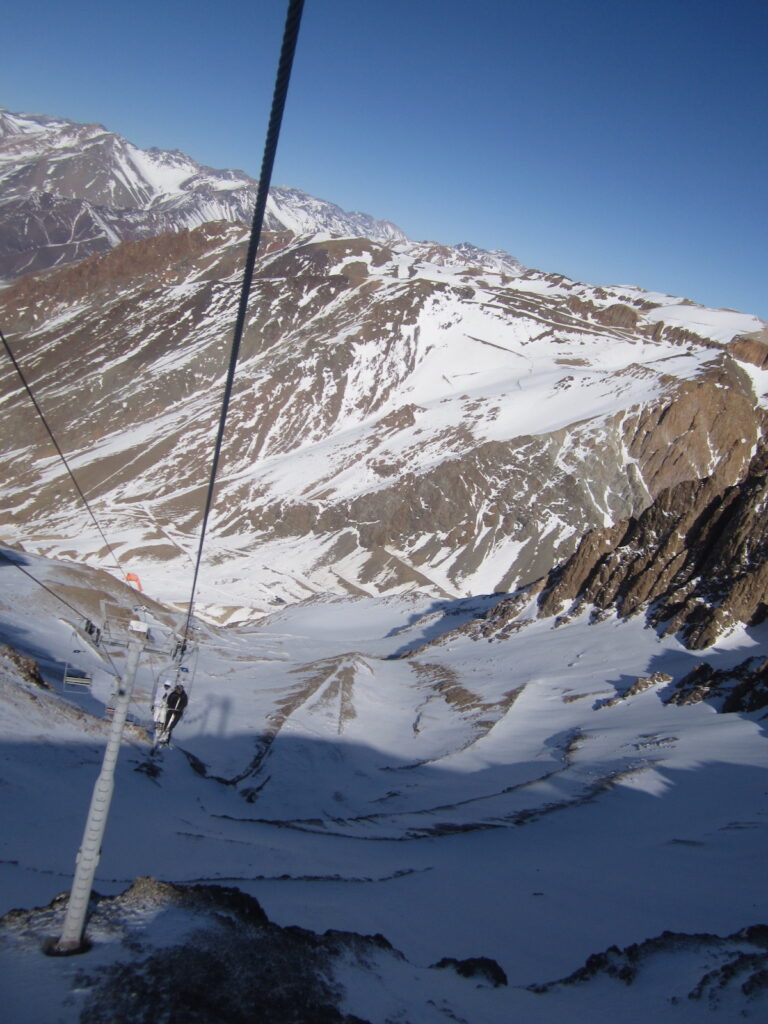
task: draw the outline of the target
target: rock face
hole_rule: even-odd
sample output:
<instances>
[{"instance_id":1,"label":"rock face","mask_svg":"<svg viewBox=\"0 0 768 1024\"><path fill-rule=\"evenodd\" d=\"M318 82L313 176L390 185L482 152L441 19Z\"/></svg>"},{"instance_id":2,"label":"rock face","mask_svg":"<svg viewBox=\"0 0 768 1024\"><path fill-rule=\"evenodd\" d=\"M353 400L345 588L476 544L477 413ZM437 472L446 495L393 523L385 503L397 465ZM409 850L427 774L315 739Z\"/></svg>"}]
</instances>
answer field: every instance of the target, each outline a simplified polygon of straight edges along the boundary
<instances>
[{"instance_id":1,"label":"rock face","mask_svg":"<svg viewBox=\"0 0 768 1024\"><path fill-rule=\"evenodd\" d=\"M665 702L680 705L694 704L704 701L715 705L718 710L724 713L744 712L749 713L759 711L768 705L768 659L761 656L748 659L733 669L717 670L704 661L677 683Z\"/></svg>"},{"instance_id":2,"label":"rock face","mask_svg":"<svg viewBox=\"0 0 768 1024\"><path fill-rule=\"evenodd\" d=\"M768 329L763 329L762 331L747 335L734 338L728 348L736 358L754 365L761 369L768 369Z\"/></svg>"},{"instance_id":3,"label":"rock face","mask_svg":"<svg viewBox=\"0 0 768 1024\"><path fill-rule=\"evenodd\" d=\"M768 503L768 447L762 442L743 479L731 485L722 472L698 481L685 482L664 490L652 505L639 516L584 536L572 558L550 575L540 601L541 615L558 614L568 602L589 603L602 610L615 608L623 617L648 608L650 621L668 633L679 632L689 649L710 647L720 635L738 622L754 626L764 620L768 607L768 536L764 527Z\"/></svg>"},{"instance_id":4,"label":"rock face","mask_svg":"<svg viewBox=\"0 0 768 1024\"><path fill-rule=\"evenodd\" d=\"M0 667L10 666L20 678L42 689L51 689L42 677L37 662L33 659L22 654L6 644L0 644Z\"/></svg>"}]
</instances>

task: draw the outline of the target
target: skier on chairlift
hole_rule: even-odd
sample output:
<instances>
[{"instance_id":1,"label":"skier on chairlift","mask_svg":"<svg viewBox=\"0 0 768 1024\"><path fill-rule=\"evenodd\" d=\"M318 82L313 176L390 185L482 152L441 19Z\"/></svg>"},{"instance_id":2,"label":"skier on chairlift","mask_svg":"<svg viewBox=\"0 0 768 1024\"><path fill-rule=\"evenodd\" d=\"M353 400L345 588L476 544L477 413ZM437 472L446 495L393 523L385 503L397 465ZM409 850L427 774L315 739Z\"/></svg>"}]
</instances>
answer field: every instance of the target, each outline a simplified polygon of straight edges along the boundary
<instances>
[{"instance_id":1,"label":"skier on chairlift","mask_svg":"<svg viewBox=\"0 0 768 1024\"><path fill-rule=\"evenodd\" d=\"M175 687L168 696L166 704L167 708L165 724L165 728L163 736L164 742L169 743L173 730L181 718L188 703L188 697L181 683L177 683Z\"/></svg>"}]
</instances>

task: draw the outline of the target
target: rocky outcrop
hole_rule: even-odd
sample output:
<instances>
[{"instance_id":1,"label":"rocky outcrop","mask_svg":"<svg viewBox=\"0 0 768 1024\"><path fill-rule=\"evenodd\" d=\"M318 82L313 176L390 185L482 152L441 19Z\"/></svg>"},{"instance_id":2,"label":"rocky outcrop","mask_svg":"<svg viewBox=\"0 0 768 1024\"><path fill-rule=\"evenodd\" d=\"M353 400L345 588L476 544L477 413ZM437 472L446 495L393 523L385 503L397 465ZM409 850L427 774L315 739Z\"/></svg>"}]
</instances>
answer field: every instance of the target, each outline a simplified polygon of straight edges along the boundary
<instances>
[{"instance_id":1,"label":"rocky outcrop","mask_svg":"<svg viewBox=\"0 0 768 1024\"><path fill-rule=\"evenodd\" d=\"M615 303L602 309L597 309L595 313L596 319L605 325L617 327L636 328L640 316L637 310L623 303Z\"/></svg>"},{"instance_id":2,"label":"rocky outcrop","mask_svg":"<svg viewBox=\"0 0 768 1024\"><path fill-rule=\"evenodd\" d=\"M768 705L768 658L758 656L746 660L732 669L716 670L708 662L703 662L677 683L667 697L665 703L680 705L689 705L705 701L712 704L722 713L744 712L748 713L760 711Z\"/></svg>"},{"instance_id":3,"label":"rocky outcrop","mask_svg":"<svg viewBox=\"0 0 768 1024\"><path fill-rule=\"evenodd\" d=\"M183 1021L187 1024L240 1024L255 1020L281 1024L366 1024L365 1019L353 1013L355 1004L371 1002L354 991L383 987L395 1020L411 1019L411 1005L438 996L446 1016L457 1021L448 992L443 991L445 968L452 969L470 985L506 986L507 978L497 962L486 957L445 958L431 968L417 968L381 935L329 930L320 935L297 926L282 927L271 922L256 899L234 888L203 884L180 885L139 877L129 888L113 898L93 894L86 931L85 956L43 962L49 978L55 979L64 1000L77 991L80 1024L154 1024L159 1021ZM41 947L54 957L68 898L66 892L41 909L11 911L0 918L2 951L39 958ZM409 991L402 1000L396 995L399 978ZM463 983L456 978L448 991Z\"/></svg>"},{"instance_id":4,"label":"rocky outcrop","mask_svg":"<svg viewBox=\"0 0 768 1024\"><path fill-rule=\"evenodd\" d=\"M540 615L557 615L568 602L589 603L600 609L615 608L623 617L647 608L650 621L668 633L679 632L687 646L694 649L709 647L722 633L738 623L755 625L762 621L768 609L768 540L765 529L765 514L768 507L768 448L763 442L740 483L727 485L729 470L726 463L719 473L700 481L689 481L667 489L639 516L584 536L572 558L550 574L540 601Z\"/></svg>"},{"instance_id":5,"label":"rocky outcrop","mask_svg":"<svg viewBox=\"0 0 768 1024\"><path fill-rule=\"evenodd\" d=\"M38 664L33 658L24 655L7 645L0 643L0 667L5 667L6 663L19 678L42 689L50 690L51 688L41 675Z\"/></svg>"},{"instance_id":6,"label":"rocky outcrop","mask_svg":"<svg viewBox=\"0 0 768 1024\"><path fill-rule=\"evenodd\" d=\"M685 481L701 479L717 472L719 480L726 485L741 479L752 456L761 431L761 417L756 411L747 374L735 360L715 355L695 381L668 381L672 388L668 400L650 404L632 413L623 423L623 437L630 456L635 460L651 496L655 498L665 489Z\"/></svg>"},{"instance_id":7,"label":"rocky outcrop","mask_svg":"<svg viewBox=\"0 0 768 1024\"><path fill-rule=\"evenodd\" d=\"M617 706L623 701L636 696L652 688L666 685L671 682L673 677L664 672L657 671L646 677L638 677L635 682L628 687L625 691L615 698L610 698L597 703L596 708L600 709Z\"/></svg>"},{"instance_id":8,"label":"rocky outcrop","mask_svg":"<svg viewBox=\"0 0 768 1024\"><path fill-rule=\"evenodd\" d=\"M728 345L729 352L737 359L754 365L761 369L768 369L768 327L763 331L734 338Z\"/></svg>"},{"instance_id":9,"label":"rocky outcrop","mask_svg":"<svg viewBox=\"0 0 768 1024\"><path fill-rule=\"evenodd\" d=\"M506 986L508 982L507 975L495 960L485 957L477 957L460 960L450 957L446 957L431 966L438 969L452 969L461 976L467 978L477 978L488 982L494 987Z\"/></svg>"},{"instance_id":10,"label":"rocky outcrop","mask_svg":"<svg viewBox=\"0 0 768 1024\"><path fill-rule=\"evenodd\" d=\"M607 978L628 986L642 986L646 973L657 972L654 983L655 1000L665 999L673 1005L683 999L695 1001L705 1000L709 1011L717 1010L720 1003L726 1001L742 1016L750 1016L749 1006L756 1009L755 999L763 1006L768 990L768 926L760 924L748 927L726 936L704 933L693 934L665 931L660 935L623 948L613 945L603 952L591 955L584 965L567 977L555 982L530 986L529 990L541 995L573 986L580 986ZM695 983L692 965L697 959L701 965L701 975ZM673 969L677 958L686 968L679 973ZM659 970L665 964L663 977ZM714 959L718 966L711 966Z\"/></svg>"}]
</instances>

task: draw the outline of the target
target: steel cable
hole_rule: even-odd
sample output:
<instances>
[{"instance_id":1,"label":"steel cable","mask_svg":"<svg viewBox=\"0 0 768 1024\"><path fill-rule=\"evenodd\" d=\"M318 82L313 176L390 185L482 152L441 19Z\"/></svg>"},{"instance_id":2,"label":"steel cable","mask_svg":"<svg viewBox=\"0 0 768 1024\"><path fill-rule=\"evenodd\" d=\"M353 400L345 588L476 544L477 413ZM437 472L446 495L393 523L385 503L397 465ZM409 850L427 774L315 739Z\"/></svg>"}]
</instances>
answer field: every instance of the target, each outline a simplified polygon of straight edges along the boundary
<instances>
[{"instance_id":1,"label":"steel cable","mask_svg":"<svg viewBox=\"0 0 768 1024\"><path fill-rule=\"evenodd\" d=\"M194 608L195 594L210 513L212 506L228 410L245 322L257 251L260 241L263 222L276 152L304 3L304 0L290 0L286 18L282 46L274 90L270 118L267 132L253 220L227 374L205 505L186 621L183 636L187 639Z\"/></svg>"},{"instance_id":2,"label":"steel cable","mask_svg":"<svg viewBox=\"0 0 768 1024\"><path fill-rule=\"evenodd\" d=\"M123 573L123 568L99 523L92 508L73 473L68 461L55 437L46 417L33 393L29 384L4 334L0 330L0 339L21 381L63 464L75 488L115 563L119 571Z\"/></svg>"}]
</instances>

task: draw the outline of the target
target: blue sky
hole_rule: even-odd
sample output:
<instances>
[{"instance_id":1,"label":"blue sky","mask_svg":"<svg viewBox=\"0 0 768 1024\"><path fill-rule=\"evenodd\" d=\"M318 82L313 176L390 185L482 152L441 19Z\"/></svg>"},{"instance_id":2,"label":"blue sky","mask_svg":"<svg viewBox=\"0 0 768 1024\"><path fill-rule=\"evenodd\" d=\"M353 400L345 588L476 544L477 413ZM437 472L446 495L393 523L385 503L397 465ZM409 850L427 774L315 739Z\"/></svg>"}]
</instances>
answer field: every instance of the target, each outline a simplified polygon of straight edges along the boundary
<instances>
[{"instance_id":1,"label":"blue sky","mask_svg":"<svg viewBox=\"0 0 768 1024\"><path fill-rule=\"evenodd\" d=\"M411 237L505 249L529 265L592 283L630 283L768 317L767 180L768 4L761 0L420 0L307 0L273 181L400 224ZM200 0L21 2L6 3L0 102L9 109L100 122L143 147L177 148L214 167L236 167L258 175L285 10L286 0Z\"/></svg>"}]
</instances>

